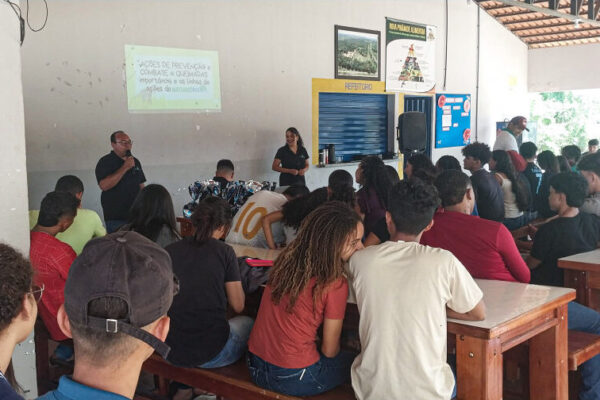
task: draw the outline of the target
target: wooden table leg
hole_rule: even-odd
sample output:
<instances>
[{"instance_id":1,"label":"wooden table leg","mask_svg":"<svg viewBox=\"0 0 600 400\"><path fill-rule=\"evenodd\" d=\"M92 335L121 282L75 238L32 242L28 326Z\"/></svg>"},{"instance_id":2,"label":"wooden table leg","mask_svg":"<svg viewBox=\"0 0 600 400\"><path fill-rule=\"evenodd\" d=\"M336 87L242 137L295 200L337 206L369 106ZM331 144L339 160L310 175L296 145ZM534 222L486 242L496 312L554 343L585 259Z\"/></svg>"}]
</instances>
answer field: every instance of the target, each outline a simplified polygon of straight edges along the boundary
<instances>
[{"instance_id":1,"label":"wooden table leg","mask_svg":"<svg viewBox=\"0 0 600 400\"><path fill-rule=\"evenodd\" d=\"M559 324L537 335L530 339L530 395L532 399L541 400L568 400L568 341L567 306L566 304L555 309Z\"/></svg>"},{"instance_id":2,"label":"wooden table leg","mask_svg":"<svg viewBox=\"0 0 600 400\"><path fill-rule=\"evenodd\" d=\"M501 347L499 339L494 339L488 340L459 335L456 341L457 371L457 399L462 400L502 400L502 371L503 365Z\"/></svg>"}]
</instances>

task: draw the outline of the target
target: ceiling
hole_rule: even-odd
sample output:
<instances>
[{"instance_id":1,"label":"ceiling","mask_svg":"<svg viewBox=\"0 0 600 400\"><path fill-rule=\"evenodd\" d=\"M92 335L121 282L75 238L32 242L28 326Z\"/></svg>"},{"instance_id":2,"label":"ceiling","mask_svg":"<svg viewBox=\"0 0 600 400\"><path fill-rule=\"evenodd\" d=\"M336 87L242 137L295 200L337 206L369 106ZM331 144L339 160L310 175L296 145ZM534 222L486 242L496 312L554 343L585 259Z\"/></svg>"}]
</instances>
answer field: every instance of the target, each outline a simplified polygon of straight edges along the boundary
<instances>
[{"instance_id":1,"label":"ceiling","mask_svg":"<svg viewBox=\"0 0 600 400\"><path fill-rule=\"evenodd\" d=\"M600 43L600 0L475 0L486 12L505 26L531 48L539 48L563 46L592 43Z\"/></svg>"}]
</instances>

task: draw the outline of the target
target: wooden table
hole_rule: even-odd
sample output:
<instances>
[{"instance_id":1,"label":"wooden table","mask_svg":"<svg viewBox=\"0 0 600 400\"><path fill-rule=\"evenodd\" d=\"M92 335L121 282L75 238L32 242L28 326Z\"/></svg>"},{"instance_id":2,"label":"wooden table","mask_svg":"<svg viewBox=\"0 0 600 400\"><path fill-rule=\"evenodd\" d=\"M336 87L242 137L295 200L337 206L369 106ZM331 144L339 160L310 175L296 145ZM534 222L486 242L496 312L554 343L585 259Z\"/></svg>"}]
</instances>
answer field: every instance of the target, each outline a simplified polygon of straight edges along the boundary
<instances>
[{"instance_id":1,"label":"wooden table","mask_svg":"<svg viewBox=\"0 0 600 400\"><path fill-rule=\"evenodd\" d=\"M266 248L260 248L242 245L237 244L227 243L233 248L235 252L237 257L246 257L262 259L267 260L275 260L282 250L274 250Z\"/></svg>"},{"instance_id":2,"label":"wooden table","mask_svg":"<svg viewBox=\"0 0 600 400\"><path fill-rule=\"evenodd\" d=\"M568 399L567 303L576 297L572 289L477 279L477 283L483 291L486 308L486 320L474 322L448 319L448 333L456 335L457 379L457 399L470 400L484 399L497 400L502 399L503 365L503 353L529 339L530 381L530 398L538 400L547 399Z\"/></svg>"},{"instance_id":3,"label":"wooden table","mask_svg":"<svg viewBox=\"0 0 600 400\"><path fill-rule=\"evenodd\" d=\"M530 398L538 400L564 400L568 399L567 304L576 297L574 289L532 285L519 283L476 279L477 283L483 292L486 305L486 320L476 322L448 319L447 329L449 335L456 335L457 375L458 400L502 400L503 378L503 353L524 342L529 340L530 380ZM279 250L260 249L232 244L238 256L244 255L272 259L277 256ZM351 294L344 322L344 328L358 332L358 311Z\"/></svg>"},{"instance_id":4,"label":"wooden table","mask_svg":"<svg viewBox=\"0 0 600 400\"><path fill-rule=\"evenodd\" d=\"M558 267L564 268L564 285L576 289L577 302L600 312L600 248L592 251L578 254L562 258L558 260Z\"/></svg>"}]
</instances>

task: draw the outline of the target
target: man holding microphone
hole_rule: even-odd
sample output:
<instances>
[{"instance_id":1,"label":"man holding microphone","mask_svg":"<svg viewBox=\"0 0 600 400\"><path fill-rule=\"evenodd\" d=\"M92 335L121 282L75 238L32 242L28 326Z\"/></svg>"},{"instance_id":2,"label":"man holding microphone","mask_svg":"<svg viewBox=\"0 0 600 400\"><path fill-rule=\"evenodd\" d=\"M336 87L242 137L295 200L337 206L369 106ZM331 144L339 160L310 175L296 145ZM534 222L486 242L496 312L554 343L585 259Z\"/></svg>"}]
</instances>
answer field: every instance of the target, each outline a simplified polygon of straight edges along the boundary
<instances>
[{"instance_id":1,"label":"man holding microphone","mask_svg":"<svg viewBox=\"0 0 600 400\"><path fill-rule=\"evenodd\" d=\"M112 151L100 159L96 166L95 173L99 186L102 191L101 200L107 232L111 233L127 222L130 208L138 193L144 186L146 180L141 164L137 158L131 155L132 141L124 131L115 131L110 137Z\"/></svg>"}]
</instances>

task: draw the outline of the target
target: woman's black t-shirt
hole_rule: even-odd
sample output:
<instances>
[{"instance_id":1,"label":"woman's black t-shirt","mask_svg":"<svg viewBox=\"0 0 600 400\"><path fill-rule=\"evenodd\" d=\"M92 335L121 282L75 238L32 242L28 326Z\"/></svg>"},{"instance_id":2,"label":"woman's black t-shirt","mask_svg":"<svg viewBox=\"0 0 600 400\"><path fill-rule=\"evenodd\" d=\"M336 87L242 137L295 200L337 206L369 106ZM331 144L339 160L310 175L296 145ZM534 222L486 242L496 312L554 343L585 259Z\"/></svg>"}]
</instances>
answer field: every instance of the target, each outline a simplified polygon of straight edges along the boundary
<instances>
[{"instance_id":1,"label":"woman's black t-shirt","mask_svg":"<svg viewBox=\"0 0 600 400\"><path fill-rule=\"evenodd\" d=\"M297 170L305 168L306 160L308 160L308 154L306 150L303 146L299 146L296 153L293 153L287 145L285 145L278 149L274 159L280 159L282 168L293 169L297 169ZM280 173L279 184L281 187L296 184L305 185L305 176L295 175L284 173Z\"/></svg>"},{"instance_id":2,"label":"woman's black t-shirt","mask_svg":"<svg viewBox=\"0 0 600 400\"><path fill-rule=\"evenodd\" d=\"M193 367L199 366L213 359L223 348L228 340L230 328L226 317L227 303L225 283L241 280L235 252L228 244L215 239L209 239L206 243L199 244L190 237L165 247L172 260L174 274L178 277L180 284L180 291L174 298L172 306L168 313L171 320L169 333L165 342L172 348L167 359L174 364Z\"/></svg>"}]
</instances>

